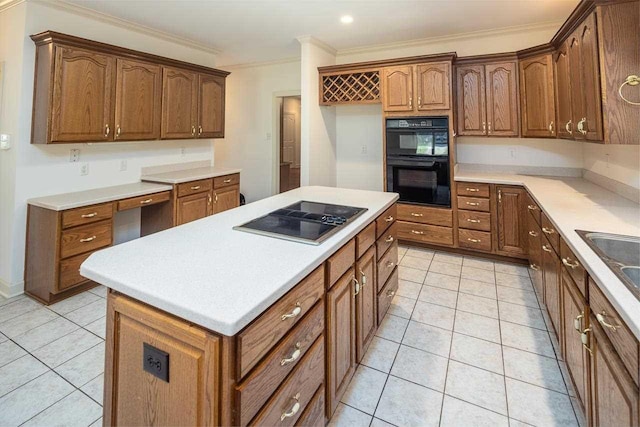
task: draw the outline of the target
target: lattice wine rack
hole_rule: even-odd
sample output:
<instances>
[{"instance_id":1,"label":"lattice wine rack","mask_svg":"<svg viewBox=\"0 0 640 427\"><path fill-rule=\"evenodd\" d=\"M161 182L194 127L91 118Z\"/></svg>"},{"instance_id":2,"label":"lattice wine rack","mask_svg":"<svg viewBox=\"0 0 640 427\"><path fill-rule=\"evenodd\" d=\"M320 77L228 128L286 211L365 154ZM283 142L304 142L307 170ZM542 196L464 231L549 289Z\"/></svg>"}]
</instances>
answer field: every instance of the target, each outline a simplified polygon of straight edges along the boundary
<instances>
[{"instance_id":1,"label":"lattice wine rack","mask_svg":"<svg viewBox=\"0 0 640 427\"><path fill-rule=\"evenodd\" d=\"M369 70L360 72L352 72L341 74L321 75L321 82L320 105L330 105L347 103L352 104L380 103L380 75L379 70Z\"/></svg>"}]
</instances>

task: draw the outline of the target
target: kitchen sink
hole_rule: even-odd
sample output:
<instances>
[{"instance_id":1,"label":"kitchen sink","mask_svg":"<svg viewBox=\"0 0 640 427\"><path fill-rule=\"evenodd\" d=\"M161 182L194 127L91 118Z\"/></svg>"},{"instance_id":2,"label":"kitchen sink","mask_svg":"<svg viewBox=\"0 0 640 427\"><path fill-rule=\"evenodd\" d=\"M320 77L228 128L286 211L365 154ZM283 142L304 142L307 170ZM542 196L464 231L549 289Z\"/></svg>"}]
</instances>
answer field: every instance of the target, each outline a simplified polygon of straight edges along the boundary
<instances>
[{"instance_id":1,"label":"kitchen sink","mask_svg":"<svg viewBox=\"0 0 640 427\"><path fill-rule=\"evenodd\" d=\"M640 237L630 236L575 230L583 239L605 263L622 281L636 297L640 300Z\"/></svg>"}]
</instances>

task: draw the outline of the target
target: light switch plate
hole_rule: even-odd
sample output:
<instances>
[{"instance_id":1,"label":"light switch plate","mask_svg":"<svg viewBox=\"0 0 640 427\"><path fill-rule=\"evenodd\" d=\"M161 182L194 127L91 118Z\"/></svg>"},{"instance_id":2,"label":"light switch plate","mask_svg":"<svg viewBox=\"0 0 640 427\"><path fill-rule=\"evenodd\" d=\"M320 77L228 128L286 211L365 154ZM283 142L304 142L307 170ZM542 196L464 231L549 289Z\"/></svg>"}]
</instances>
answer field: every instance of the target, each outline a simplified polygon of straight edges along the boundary
<instances>
[{"instance_id":1,"label":"light switch plate","mask_svg":"<svg viewBox=\"0 0 640 427\"><path fill-rule=\"evenodd\" d=\"M0 134L0 150L9 150L11 147L11 139L10 135L6 134Z\"/></svg>"}]
</instances>

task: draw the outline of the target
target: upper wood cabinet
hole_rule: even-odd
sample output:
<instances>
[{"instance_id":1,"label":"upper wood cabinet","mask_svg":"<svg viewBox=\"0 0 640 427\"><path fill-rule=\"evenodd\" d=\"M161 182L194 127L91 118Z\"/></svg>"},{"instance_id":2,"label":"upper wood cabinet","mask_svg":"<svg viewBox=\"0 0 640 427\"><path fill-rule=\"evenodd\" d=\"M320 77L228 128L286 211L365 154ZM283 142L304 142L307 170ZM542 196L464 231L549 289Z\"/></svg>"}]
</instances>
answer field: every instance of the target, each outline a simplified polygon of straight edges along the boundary
<instances>
[{"instance_id":1,"label":"upper wood cabinet","mask_svg":"<svg viewBox=\"0 0 640 427\"><path fill-rule=\"evenodd\" d=\"M496 191L498 196L497 207L498 240L497 253L508 256L521 256L527 254L528 241L526 237L527 233L526 210L526 191L522 187L502 186L496 186Z\"/></svg>"},{"instance_id":2,"label":"upper wood cabinet","mask_svg":"<svg viewBox=\"0 0 640 427\"><path fill-rule=\"evenodd\" d=\"M486 106L485 83L485 69L483 65L471 65L457 68L457 111L458 135L464 136L479 135L486 135Z\"/></svg>"},{"instance_id":3,"label":"upper wood cabinet","mask_svg":"<svg viewBox=\"0 0 640 427\"><path fill-rule=\"evenodd\" d=\"M423 64L390 67L383 69L382 91L383 95L383 109L388 112L446 110L450 109L451 77L451 63L443 61Z\"/></svg>"},{"instance_id":4,"label":"upper wood cabinet","mask_svg":"<svg viewBox=\"0 0 640 427\"><path fill-rule=\"evenodd\" d=\"M584 139L591 141L602 141L603 137L602 120L602 108L601 104L602 96L600 88L600 78L598 48L598 42L596 30L596 18L593 12L580 26L576 31L576 38L580 40L579 49L580 47L580 62L579 69L581 73L580 86L573 89L579 91L583 96L582 110L579 115L582 116L582 124ZM581 127L577 125L579 132Z\"/></svg>"},{"instance_id":5,"label":"upper wood cabinet","mask_svg":"<svg viewBox=\"0 0 640 427\"><path fill-rule=\"evenodd\" d=\"M85 142L103 142L141 140L224 137L225 78L230 73L222 71L131 50L63 34L48 31L31 36L36 45L36 58L31 143L38 144Z\"/></svg>"},{"instance_id":6,"label":"upper wood cabinet","mask_svg":"<svg viewBox=\"0 0 640 427\"><path fill-rule=\"evenodd\" d=\"M573 133L576 125L573 123L572 110L571 71L569 61L569 40L565 40L554 54L553 58L554 68L554 75L556 114L557 137L573 139Z\"/></svg>"},{"instance_id":7,"label":"upper wood cabinet","mask_svg":"<svg viewBox=\"0 0 640 427\"><path fill-rule=\"evenodd\" d=\"M556 137L556 118L554 94L554 80L553 59L551 53L549 53L519 61L519 66L521 113L521 128L523 137Z\"/></svg>"},{"instance_id":8,"label":"upper wood cabinet","mask_svg":"<svg viewBox=\"0 0 640 427\"><path fill-rule=\"evenodd\" d=\"M115 123L114 134L115 140L147 140L158 139L160 135L162 74L160 66L147 63L119 58L116 62Z\"/></svg>"}]
</instances>

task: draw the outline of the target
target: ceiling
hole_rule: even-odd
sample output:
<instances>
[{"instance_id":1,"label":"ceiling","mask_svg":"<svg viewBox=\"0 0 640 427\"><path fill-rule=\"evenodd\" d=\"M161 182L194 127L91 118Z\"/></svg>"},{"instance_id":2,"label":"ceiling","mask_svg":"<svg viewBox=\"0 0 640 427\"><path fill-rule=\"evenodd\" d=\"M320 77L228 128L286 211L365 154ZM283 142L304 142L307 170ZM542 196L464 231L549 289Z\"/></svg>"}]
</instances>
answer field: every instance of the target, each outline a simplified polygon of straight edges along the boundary
<instances>
[{"instance_id":1,"label":"ceiling","mask_svg":"<svg viewBox=\"0 0 640 427\"><path fill-rule=\"evenodd\" d=\"M71 3L197 42L221 51L217 64L223 65L269 61L299 56L298 36L311 35L339 50L382 44L532 24L564 21L576 5L578 0L381 0L155 0L66 0ZM354 22L347 25L340 23L340 17L346 14L353 16Z\"/></svg>"}]
</instances>

